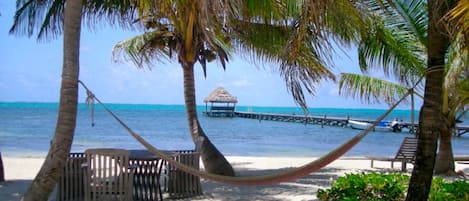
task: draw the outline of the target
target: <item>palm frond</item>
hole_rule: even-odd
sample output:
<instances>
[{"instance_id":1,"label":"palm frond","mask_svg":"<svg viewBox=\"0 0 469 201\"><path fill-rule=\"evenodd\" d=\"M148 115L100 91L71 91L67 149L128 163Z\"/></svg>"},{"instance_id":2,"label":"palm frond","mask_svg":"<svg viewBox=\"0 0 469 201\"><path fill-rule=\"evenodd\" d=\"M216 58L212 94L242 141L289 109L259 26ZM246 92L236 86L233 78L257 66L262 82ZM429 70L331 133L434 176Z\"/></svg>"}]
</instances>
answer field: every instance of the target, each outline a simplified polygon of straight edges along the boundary
<instances>
[{"instance_id":1,"label":"palm frond","mask_svg":"<svg viewBox=\"0 0 469 201\"><path fill-rule=\"evenodd\" d=\"M396 10L403 19L401 22L395 25L402 29L409 30L410 33L417 38L420 43L425 47L427 47L427 33L428 25L427 6L426 2L421 0L399 0L395 2Z\"/></svg>"},{"instance_id":2,"label":"palm frond","mask_svg":"<svg viewBox=\"0 0 469 201\"><path fill-rule=\"evenodd\" d=\"M88 27L92 29L95 29L105 24L125 29L130 29L141 28L138 23L135 23L139 16L138 9L143 7L143 6L151 3L152 6L156 6L158 1L152 1L126 0L86 0L84 4L83 13L83 20Z\"/></svg>"},{"instance_id":3,"label":"palm frond","mask_svg":"<svg viewBox=\"0 0 469 201\"><path fill-rule=\"evenodd\" d=\"M133 62L137 67L142 68L146 66L150 67L153 63L154 60L161 62L165 59L170 60L172 56L171 53L171 44L175 39L171 32L161 32L156 31L152 32L148 32L128 39L120 42L116 44L113 48L113 58L117 61L122 58L129 61Z\"/></svg>"},{"instance_id":4,"label":"palm frond","mask_svg":"<svg viewBox=\"0 0 469 201\"><path fill-rule=\"evenodd\" d=\"M359 45L358 51L360 68L365 72L372 68L377 69L382 69L386 76L392 75L398 80L410 86L424 74L426 67L426 48L422 40L426 33L426 17L420 16L425 14L425 10L418 6L425 6L411 1L413 8L397 9L410 2L394 1L396 4L380 4L370 0L370 5L376 10L377 16L372 19L372 25L368 33L364 35ZM386 7L384 12L382 6Z\"/></svg>"},{"instance_id":5,"label":"palm frond","mask_svg":"<svg viewBox=\"0 0 469 201\"><path fill-rule=\"evenodd\" d=\"M370 30L369 34L363 38L358 47L359 63L362 71L366 72L370 69L383 69L383 71L387 76L392 75L398 80L408 84L414 83L425 71L426 67L425 56L425 49L410 35L405 33L403 34L398 31L400 30L392 30L388 28L383 24L379 22L376 22L374 29Z\"/></svg>"},{"instance_id":6,"label":"palm frond","mask_svg":"<svg viewBox=\"0 0 469 201\"><path fill-rule=\"evenodd\" d=\"M30 37L37 32L37 40L46 40L53 39L62 34L63 30L63 17L65 0L17 0L17 9L14 18L14 22L10 30L10 34L25 35ZM94 29L102 25L107 24L124 28L131 28L133 29L139 27L134 22L137 17L137 8L141 7L144 1L134 0L84 0L82 14L83 22L87 24L89 28Z\"/></svg>"},{"instance_id":7,"label":"palm frond","mask_svg":"<svg viewBox=\"0 0 469 201\"><path fill-rule=\"evenodd\" d=\"M45 1L33 0L18 0L16 6L17 9L14 16L14 21L9 31L10 35L11 34L23 35L24 34L30 37L35 34L35 31L38 30L38 40L45 39L54 38L62 32L63 28L63 20L64 0L49 0Z\"/></svg>"},{"instance_id":8,"label":"palm frond","mask_svg":"<svg viewBox=\"0 0 469 201\"><path fill-rule=\"evenodd\" d=\"M278 66L278 70L285 81L287 86L287 90L291 93L295 101L301 106L306 108L306 103L303 89L307 91L309 94L314 95L316 85L322 80L335 78L334 76L326 66L320 55L317 51L317 44L313 34L307 34L310 36L299 45L297 53L292 54L288 47L288 43L290 43L290 35L292 27L279 25L251 23L244 23L241 29L237 29L233 36L237 48L238 53L242 54L247 58L254 62L261 61L273 66Z\"/></svg>"},{"instance_id":9,"label":"palm frond","mask_svg":"<svg viewBox=\"0 0 469 201\"><path fill-rule=\"evenodd\" d=\"M409 89L406 87L398 84L383 80L364 75L355 74L349 73L341 73L339 81L339 94L342 95L347 96L361 100L362 102L371 104L384 102L391 105L401 98Z\"/></svg>"},{"instance_id":10,"label":"palm frond","mask_svg":"<svg viewBox=\"0 0 469 201\"><path fill-rule=\"evenodd\" d=\"M469 51L469 0L460 0L452 10L445 15L444 19L449 22L448 27L449 30L452 35L454 41L461 44L461 48L465 50L465 51Z\"/></svg>"}]
</instances>

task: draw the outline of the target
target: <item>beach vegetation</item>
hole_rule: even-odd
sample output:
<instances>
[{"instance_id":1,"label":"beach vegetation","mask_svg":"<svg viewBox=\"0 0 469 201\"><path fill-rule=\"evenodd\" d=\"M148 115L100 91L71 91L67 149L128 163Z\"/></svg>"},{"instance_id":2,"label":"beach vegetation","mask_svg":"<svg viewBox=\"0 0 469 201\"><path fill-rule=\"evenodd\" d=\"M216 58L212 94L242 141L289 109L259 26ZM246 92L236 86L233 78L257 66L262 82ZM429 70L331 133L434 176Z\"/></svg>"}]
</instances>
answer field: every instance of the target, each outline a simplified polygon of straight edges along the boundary
<instances>
[{"instance_id":1,"label":"beach vegetation","mask_svg":"<svg viewBox=\"0 0 469 201\"><path fill-rule=\"evenodd\" d=\"M202 138L207 143L208 138L204 138L202 129L197 119L195 108L195 94L193 72L194 64L200 62L205 74L206 64L216 58L224 65L228 60L231 47L239 47L251 56L278 63L280 74L285 80L289 91L300 106L306 108L303 90L313 95L316 84L321 80L334 78L327 66L332 47L328 40L334 38L345 44L357 39L358 35L363 33L363 13L356 10L352 5L352 1L307 1L303 4L296 4L300 1L289 1L285 4L266 1L259 5L253 1L247 1L242 5L221 6L220 1L112 1L18 0L14 24L25 28L27 34L32 36L33 30L39 29L39 35L55 35L64 34L64 60L58 122L51 147L44 163L25 196L24 200L47 200L60 175L71 147L75 128L79 73L79 39L82 15L90 19L90 24L96 23L97 19L116 19L112 16L126 16L127 23L136 20L132 14L138 13L138 21L146 25L156 39L144 44L150 49L139 49L153 51L177 60L183 68L185 96L189 123L194 141ZM444 76L443 69L445 58L442 54L448 46L448 38L440 21L441 17L451 7L441 1L429 1L428 58L424 102L421 112L420 141L417 159L417 175L411 189L420 194L426 195L425 187L429 186L433 165L436 138L440 133L441 96ZM285 41L275 37L264 38L266 30L270 33L282 34L288 36ZM232 36L243 36L250 39L260 38L258 40L235 40ZM284 42L277 46L270 46L268 42ZM222 171L227 172L226 163L222 162ZM259 48L258 44L265 45L273 49ZM214 12L222 8L227 12L220 13ZM416 195L415 200L426 200ZM224 4L239 1L225 1Z\"/></svg>"},{"instance_id":2,"label":"beach vegetation","mask_svg":"<svg viewBox=\"0 0 469 201\"><path fill-rule=\"evenodd\" d=\"M407 201L415 200L416 201L427 200L430 190L436 158L436 154L438 137L442 134L442 127L444 127L442 115L443 111L443 101L445 73L446 53L450 45L450 40L449 35L442 20L445 14L449 12L454 5L456 1L436 0L428 0L426 9L428 13L427 46L426 52L427 58L427 70L425 75L424 100L419 115L419 128L417 132L418 140L418 144L414 169L413 169L406 198Z\"/></svg>"},{"instance_id":3,"label":"beach vegetation","mask_svg":"<svg viewBox=\"0 0 469 201\"><path fill-rule=\"evenodd\" d=\"M377 103L383 101L391 105L410 89L418 97L423 98L423 83L413 88L419 78L425 76L427 59L425 52L428 47L427 39L428 19L427 6L424 1L415 1L411 4L407 4L403 1L395 1L395 7L389 7L386 11L378 12L373 27L367 36L361 39L358 47L359 63L363 74L342 73L339 82L339 94L358 98L367 103ZM467 79L468 69L466 68L469 61L467 52L462 49L457 41L451 41L451 45L446 54L447 60L445 67L446 76L444 80L442 114L444 124L439 139L437 158L434 170L436 174L445 174L449 172L454 172L454 163L451 140L456 124L468 110L467 106L469 102ZM370 71L375 69L382 70L386 77L393 77L396 82L386 80L368 75ZM411 96L412 111L414 109L414 96ZM411 121L415 122L412 116Z\"/></svg>"},{"instance_id":4,"label":"beach vegetation","mask_svg":"<svg viewBox=\"0 0 469 201\"><path fill-rule=\"evenodd\" d=\"M158 31L161 41L154 41L157 48L167 44L169 49L161 48L161 52L171 55L173 50L181 50L185 54L178 54L177 58L185 69L192 67L196 61L200 62L205 72L205 63L217 57L223 65L228 61L230 44L226 42L226 36L240 34L250 26L254 30L261 31L269 28L276 29L290 37L280 48L271 46L270 52L255 48L258 44L270 44L264 40L258 41L254 40L244 43L236 43L239 47L252 48L247 55L255 55L267 61L280 62L279 70L286 81L289 90L299 105L306 109L303 89L313 95L316 83L323 79L334 79L332 73L325 67L324 56L330 56L331 45L326 41L331 37L341 38L345 43L353 41L362 28L361 13L356 10L349 1L306 2L300 6L299 1L277 2L264 1L262 5L254 1L246 1L244 6L234 5L223 7L227 11L236 11L238 12L212 13L222 8L209 1L158 1L154 2L138 1L76 1L54 0L45 1L35 0L17 0L17 9L11 33L33 36L37 30L38 39L42 40L55 37L63 33L64 37L72 40L64 40L64 63L58 121L54 137L44 164L25 195L24 200L46 200L51 192L61 173L73 141L76 118L79 72L79 39L81 28L81 18L87 20L87 25L93 27L101 21L124 27L139 27L140 23L133 23L137 18L150 28ZM175 27L183 31L178 35L173 35L161 25L175 20ZM200 132L201 128L196 118L188 118L192 133ZM238 22L238 29L226 29L231 22ZM177 12L173 10L175 3L186 4ZM167 11L175 15L166 18L167 12L160 12L158 16L158 11ZM186 99L187 103L195 105L195 99ZM188 90L187 95L194 96L194 91ZM289 30L284 26L279 26L283 23L289 24ZM220 30L229 35L218 35ZM188 113L192 113L193 108L187 107ZM233 14L237 18L230 18L228 13ZM75 10L71 15L66 11ZM191 73L184 77L189 80ZM256 35L263 40L264 35ZM181 39L185 41L171 40L167 39ZM178 17L179 22L171 17ZM279 10L267 8L283 8ZM297 15L302 11L305 15ZM73 9L63 9L69 6ZM245 16L247 10L250 14Z\"/></svg>"},{"instance_id":5,"label":"beach vegetation","mask_svg":"<svg viewBox=\"0 0 469 201\"><path fill-rule=\"evenodd\" d=\"M462 47L467 47L467 43L462 43L463 38L460 31L455 31L467 24L467 20L463 20L465 15L451 9L455 8L457 1L430 0L426 1L418 0L407 1L395 0L384 1L378 0L369 2L375 6L377 13L385 16L383 21L372 27L369 37L359 48L365 48L359 54L360 64L363 68L365 61L380 68L384 68L384 72L393 73L401 84L412 84L412 71L406 74L401 70L412 70L425 76L425 84L422 88L423 93L423 104L420 110L419 123L417 134L419 144L416 156L416 163L408 189L407 200L427 200L432 177L434 171L447 173L448 170L454 172L454 163L451 144L452 127L454 129L456 115L464 114L467 110L468 98L464 80L467 80L468 62L467 51ZM455 74L448 70L450 64L452 69L454 63L461 69ZM457 17L448 23L448 15ZM467 7L461 6L459 12L464 11ZM439 146L438 158L435 149ZM399 67L402 63L405 68ZM453 82L449 85L444 85L449 82ZM459 6L465 4L459 2ZM453 30L454 36L449 30ZM440 141L438 146L438 137Z\"/></svg>"},{"instance_id":6,"label":"beach vegetation","mask_svg":"<svg viewBox=\"0 0 469 201\"><path fill-rule=\"evenodd\" d=\"M319 189L317 195L318 199L324 201L347 200L376 201L381 200L398 201L405 200L407 190L410 178L408 175L400 173L355 173L351 174L347 174L334 181L330 188L326 189ZM469 196L469 182L464 180L456 180L448 181L441 177L434 177L432 183L428 201L459 200L468 200Z\"/></svg>"}]
</instances>

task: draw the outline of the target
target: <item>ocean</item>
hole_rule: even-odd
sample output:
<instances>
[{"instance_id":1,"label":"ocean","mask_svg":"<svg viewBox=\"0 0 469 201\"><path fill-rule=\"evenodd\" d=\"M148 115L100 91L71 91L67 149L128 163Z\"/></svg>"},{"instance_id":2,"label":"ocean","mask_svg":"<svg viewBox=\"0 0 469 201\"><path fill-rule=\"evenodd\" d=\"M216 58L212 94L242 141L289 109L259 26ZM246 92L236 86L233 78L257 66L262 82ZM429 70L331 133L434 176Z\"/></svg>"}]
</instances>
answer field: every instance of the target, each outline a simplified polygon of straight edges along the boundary
<instances>
[{"instance_id":1,"label":"ocean","mask_svg":"<svg viewBox=\"0 0 469 201\"><path fill-rule=\"evenodd\" d=\"M360 132L351 128L331 127L307 124L269 121L262 121L240 118L211 118L202 114L206 106L198 106L200 124L209 138L223 154L230 156L279 156L302 157L318 157L330 151ZM58 103L10 103L0 102L0 151L2 156L17 157L44 157L48 151L55 129L58 107ZM166 150L183 149L193 149L194 146L190 137L183 105L154 105L132 104L106 104L109 108L131 128L157 148ZM90 111L86 104L80 103L78 111L77 125L71 152L82 152L87 148L108 147L135 149L144 149L141 145L134 139L108 114L97 104L94 114L94 127L92 124ZM372 132L361 142L345 155L350 157L371 155L376 156L393 156L396 152L404 137L413 135L406 132L399 133L385 132ZM310 114L314 116L322 116L358 119L375 119L386 110L374 109L314 108L310 108ZM301 108L289 107L271 107L237 106L236 111L245 111L266 113L303 114ZM469 154L469 133L459 137L454 137L452 142L454 154ZM410 122L410 110L395 110L385 119L389 121L395 118ZM467 125L469 119L465 118L463 125ZM418 119L418 111L415 117Z\"/></svg>"}]
</instances>

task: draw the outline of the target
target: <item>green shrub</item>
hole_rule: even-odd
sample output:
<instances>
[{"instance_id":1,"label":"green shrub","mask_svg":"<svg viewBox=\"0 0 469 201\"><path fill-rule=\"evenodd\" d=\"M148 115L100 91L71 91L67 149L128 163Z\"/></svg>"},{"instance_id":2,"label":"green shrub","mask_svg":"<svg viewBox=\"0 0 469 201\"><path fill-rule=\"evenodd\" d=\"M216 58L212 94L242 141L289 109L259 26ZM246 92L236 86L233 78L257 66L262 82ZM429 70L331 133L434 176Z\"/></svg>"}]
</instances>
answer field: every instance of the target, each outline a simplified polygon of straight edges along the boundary
<instances>
[{"instance_id":1,"label":"green shrub","mask_svg":"<svg viewBox=\"0 0 469 201\"><path fill-rule=\"evenodd\" d=\"M407 190L409 180L409 176L397 173L388 174L378 173L370 173L368 174L363 173L359 174L347 174L333 182L330 189L319 189L317 195L318 199L325 201L356 201L354 200L367 201L384 200L395 201L404 200ZM445 201L449 200L456 201L465 201L469 200L469 183L466 181L457 180L450 182L445 182L443 178L438 177L434 177L428 201Z\"/></svg>"},{"instance_id":2,"label":"green shrub","mask_svg":"<svg viewBox=\"0 0 469 201\"><path fill-rule=\"evenodd\" d=\"M320 200L330 201L341 200L366 200L370 201L379 200L386 200L393 201L401 200L405 197L406 183L409 179L407 175L399 174L384 174L374 173L366 174L363 173L359 174L347 174L343 177L339 177L332 185L330 189L326 190L319 189L317 196Z\"/></svg>"},{"instance_id":3,"label":"green shrub","mask_svg":"<svg viewBox=\"0 0 469 201\"><path fill-rule=\"evenodd\" d=\"M432 182L431 193L430 191L429 197L429 201L445 201L449 200L456 201L468 201L469 199L469 183L466 181L457 180L447 183L445 182L443 178L441 178L435 177Z\"/></svg>"}]
</instances>

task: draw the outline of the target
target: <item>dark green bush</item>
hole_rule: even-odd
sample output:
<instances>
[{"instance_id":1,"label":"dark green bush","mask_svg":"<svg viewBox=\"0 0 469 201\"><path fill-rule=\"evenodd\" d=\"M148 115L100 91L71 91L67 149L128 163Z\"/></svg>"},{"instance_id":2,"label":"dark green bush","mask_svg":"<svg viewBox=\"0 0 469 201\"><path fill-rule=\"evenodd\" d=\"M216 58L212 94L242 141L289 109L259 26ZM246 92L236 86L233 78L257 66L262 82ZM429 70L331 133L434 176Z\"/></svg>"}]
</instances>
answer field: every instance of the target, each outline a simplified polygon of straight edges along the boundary
<instances>
[{"instance_id":1,"label":"dark green bush","mask_svg":"<svg viewBox=\"0 0 469 201\"><path fill-rule=\"evenodd\" d=\"M394 201L401 200L404 198L406 187L405 183L409 180L408 176L401 174L385 174L373 173L367 174L361 173L363 174L348 174L343 177L339 177L328 190L318 190L317 197L321 200L333 201L344 200L367 200L371 201L384 200Z\"/></svg>"},{"instance_id":2,"label":"dark green bush","mask_svg":"<svg viewBox=\"0 0 469 201\"><path fill-rule=\"evenodd\" d=\"M317 195L318 199L325 201L371 201L384 200L395 201L404 200L407 190L409 180L409 176L397 173L388 174L378 173L370 173L368 174L363 173L359 174L347 174L343 177L339 177L332 185L330 189L319 189ZM469 183L466 181L457 180L452 182L445 182L441 177L435 177L432 182L431 192L429 196L429 201L445 201L449 200L460 201L458 200L465 201L469 200Z\"/></svg>"},{"instance_id":3,"label":"dark green bush","mask_svg":"<svg viewBox=\"0 0 469 201\"><path fill-rule=\"evenodd\" d=\"M445 201L449 200L454 201L468 201L469 199L469 183L466 181L456 180L452 182L446 183L443 178L441 178L435 177L432 182L431 193L430 191L429 197L429 201Z\"/></svg>"}]
</instances>

